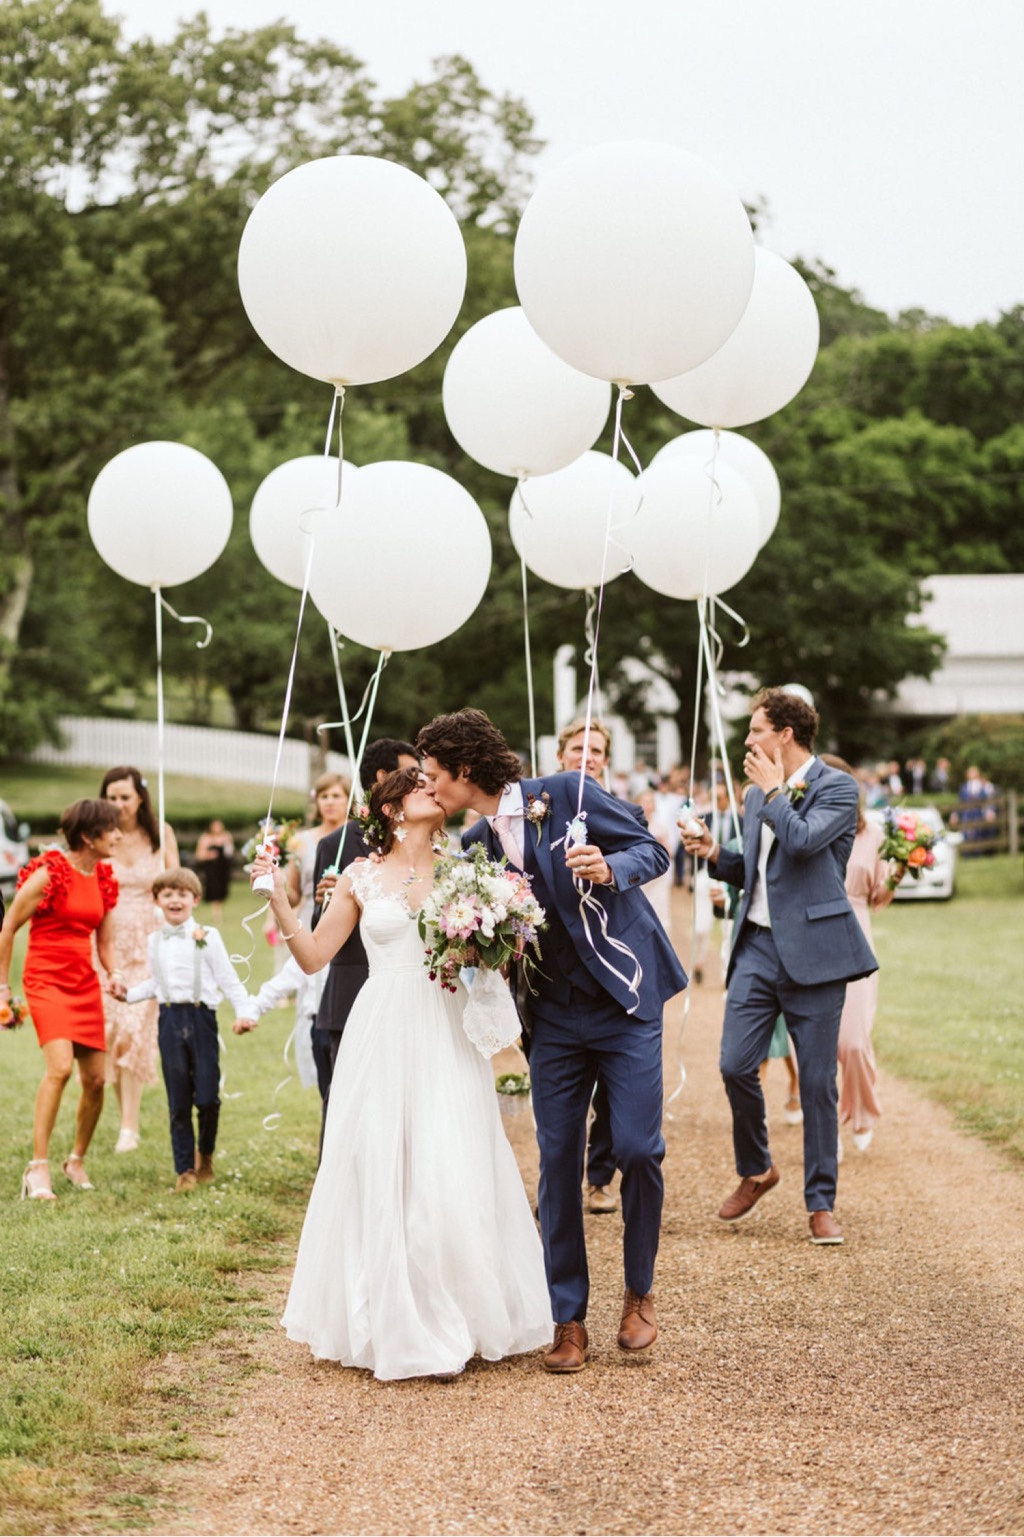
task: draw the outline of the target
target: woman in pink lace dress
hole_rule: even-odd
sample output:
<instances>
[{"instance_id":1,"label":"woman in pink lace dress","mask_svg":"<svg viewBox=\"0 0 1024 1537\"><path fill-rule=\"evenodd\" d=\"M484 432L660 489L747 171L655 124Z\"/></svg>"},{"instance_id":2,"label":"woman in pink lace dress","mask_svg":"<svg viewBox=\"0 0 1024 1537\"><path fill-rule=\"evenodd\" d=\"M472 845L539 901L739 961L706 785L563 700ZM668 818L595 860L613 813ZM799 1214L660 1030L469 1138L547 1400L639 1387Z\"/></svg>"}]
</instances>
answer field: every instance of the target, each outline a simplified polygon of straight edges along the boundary
<instances>
[{"instance_id":1,"label":"woman in pink lace dress","mask_svg":"<svg viewBox=\"0 0 1024 1537\"><path fill-rule=\"evenodd\" d=\"M852 1122L854 1143L858 1151L866 1151L872 1139L875 1126L882 1113L876 1090L877 1070L871 1039L878 1002L878 972L848 984L840 1028L838 1054L842 1075L839 1109L840 1124ZM853 909L870 945L872 941L871 914L892 902L895 888L889 878L900 878L904 869L882 860L878 852L884 835L880 827L865 820L862 796L858 806L857 831L847 868L845 886ZM852 768L837 755L821 754L822 762L854 775Z\"/></svg>"},{"instance_id":2,"label":"woman in pink lace dress","mask_svg":"<svg viewBox=\"0 0 1024 1537\"><path fill-rule=\"evenodd\" d=\"M152 882L159 873L180 863L174 832L165 823L163 846L145 780L136 768L121 765L105 773L99 794L117 807L122 837L111 861L121 894L113 916L115 961L128 987L148 977L147 938L164 921L152 897ZM107 1051L107 1082L113 1084L120 1108L120 1128L114 1151L121 1153L133 1151L139 1146L140 1109L143 1086L157 1082L157 1001L130 1006L105 995Z\"/></svg>"}]
</instances>

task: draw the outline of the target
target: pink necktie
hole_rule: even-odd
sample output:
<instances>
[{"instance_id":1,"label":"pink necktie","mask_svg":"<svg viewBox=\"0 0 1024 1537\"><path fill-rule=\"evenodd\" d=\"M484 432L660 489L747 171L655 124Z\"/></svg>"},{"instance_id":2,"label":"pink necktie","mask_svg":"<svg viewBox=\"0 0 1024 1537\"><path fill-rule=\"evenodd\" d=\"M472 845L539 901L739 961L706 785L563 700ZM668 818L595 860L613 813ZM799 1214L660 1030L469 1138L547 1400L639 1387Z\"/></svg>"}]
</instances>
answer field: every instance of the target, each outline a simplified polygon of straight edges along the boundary
<instances>
[{"instance_id":1,"label":"pink necktie","mask_svg":"<svg viewBox=\"0 0 1024 1537\"><path fill-rule=\"evenodd\" d=\"M509 862L517 869L523 869L524 865L523 853L518 843L513 827L513 822L523 820L507 815L496 815L493 819L493 828L497 834L503 850Z\"/></svg>"}]
</instances>

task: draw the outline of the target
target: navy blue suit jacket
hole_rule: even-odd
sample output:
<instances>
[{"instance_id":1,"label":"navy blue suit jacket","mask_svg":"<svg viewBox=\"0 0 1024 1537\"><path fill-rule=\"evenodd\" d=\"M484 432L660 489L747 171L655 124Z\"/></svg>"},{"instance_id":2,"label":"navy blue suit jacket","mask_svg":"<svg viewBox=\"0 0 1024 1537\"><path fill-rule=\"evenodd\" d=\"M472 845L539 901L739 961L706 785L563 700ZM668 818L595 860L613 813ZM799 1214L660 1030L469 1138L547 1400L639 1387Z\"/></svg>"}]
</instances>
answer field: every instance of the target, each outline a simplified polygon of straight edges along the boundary
<instances>
[{"instance_id":1,"label":"navy blue suit jacket","mask_svg":"<svg viewBox=\"0 0 1024 1537\"><path fill-rule=\"evenodd\" d=\"M341 1033L355 999L368 975L368 962L358 925L349 938L332 957L316 1018L316 1029L323 1031ZM314 869L314 893L326 869L336 864L342 870L355 859L366 857L369 851L356 823L350 820L341 828L323 837L318 843ZM315 906L312 921L314 929L320 916L320 908Z\"/></svg>"},{"instance_id":2,"label":"navy blue suit jacket","mask_svg":"<svg viewBox=\"0 0 1024 1537\"><path fill-rule=\"evenodd\" d=\"M614 972L630 973L629 961L603 942L595 914L589 931L609 964L604 966L587 937L580 911L580 898L565 862L564 840L579 803L580 773L576 771L521 781L525 803L547 804L549 810L540 825L524 824L525 870L531 875L536 896L546 909L550 929L541 936L541 971L530 979L540 994L560 1001L574 981L594 992L603 990L639 1019L658 1017L665 1001L687 986L687 978L669 939L640 887L668 869L669 855L637 819L636 808L613 797L588 775L583 778L583 809L587 815L588 843L598 846L614 875L614 887L593 885L590 892L605 911L608 934L630 947L643 971L636 995ZM481 841L493 858L502 858L502 847L484 818L462 835L465 847Z\"/></svg>"},{"instance_id":3,"label":"navy blue suit jacket","mask_svg":"<svg viewBox=\"0 0 1024 1537\"><path fill-rule=\"evenodd\" d=\"M801 986L853 980L877 971L877 962L855 915L845 889L846 870L856 831L858 791L852 776L815 760L808 774L806 794L794 803L785 791L767 800L757 786L748 791L744 808L743 854L722 848L710 871L744 892L737 918L736 938L748 913L756 879L763 824L770 826L776 835L767 862L767 897L774 943L787 974ZM726 979L732 974L739 945L734 944Z\"/></svg>"}]
</instances>

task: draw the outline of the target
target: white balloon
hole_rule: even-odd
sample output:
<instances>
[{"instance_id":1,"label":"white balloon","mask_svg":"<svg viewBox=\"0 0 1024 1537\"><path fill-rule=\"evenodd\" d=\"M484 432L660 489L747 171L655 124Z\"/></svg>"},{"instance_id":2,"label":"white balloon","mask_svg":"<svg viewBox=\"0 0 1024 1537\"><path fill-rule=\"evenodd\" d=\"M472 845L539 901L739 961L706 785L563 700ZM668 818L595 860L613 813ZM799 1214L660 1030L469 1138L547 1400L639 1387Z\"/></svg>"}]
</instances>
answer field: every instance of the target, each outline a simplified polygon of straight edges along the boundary
<instances>
[{"instance_id":1,"label":"white balloon","mask_svg":"<svg viewBox=\"0 0 1024 1537\"><path fill-rule=\"evenodd\" d=\"M696 455L708 469L721 462L736 470L746 479L756 497L761 523L760 546L764 545L776 527L781 507L781 489L777 474L768 456L749 439L726 430L717 434L712 430L700 429L679 436L663 446L652 458L651 465L681 454Z\"/></svg>"},{"instance_id":2,"label":"white balloon","mask_svg":"<svg viewBox=\"0 0 1024 1537\"><path fill-rule=\"evenodd\" d=\"M514 261L517 292L529 321L542 340L573 367L598 378L629 384L674 377L706 359L721 346L744 314L753 279L754 248L750 222L738 194L706 162L671 145L638 141L599 145L572 157L543 180L525 208L516 239Z\"/></svg>"},{"instance_id":3,"label":"white balloon","mask_svg":"<svg viewBox=\"0 0 1024 1537\"><path fill-rule=\"evenodd\" d=\"M820 338L820 322L812 293L796 269L776 254L758 247L753 288L748 305L737 327L717 352L698 367L654 386L655 395L677 413L709 427L736 427L760 421L784 407L802 388L813 369Z\"/></svg>"},{"instance_id":4,"label":"white balloon","mask_svg":"<svg viewBox=\"0 0 1024 1537\"><path fill-rule=\"evenodd\" d=\"M697 599L705 593L715 596L734 586L752 566L758 551L761 525L754 493L738 471L720 464L713 484L701 461L691 455L678 455L651 466L639 479L644 501L632 531L636 575L653 590L676 599Z\"/></svg>"},{"instance_id":5,"label":"white balloon","mask_svg":"<svg viewBox=\"0 0 1024 1537\"><path fill-rule=\"evenodd\" d=\"M286 585L301 591L304 585L314 509L334 509L338 504L338 460L336 456L313 455L296 458L279 465L264 478L254 495L250 513L250 536L257 556L269 572ZM357 471L355 465L342 461L342 496L346 494Z\"/></svg>"},{"instance_id":6,"label":"white balloon","mask_svg":"<svg viewBox=\"0 0 1024 1537\"><path fill-rule=\"evenodd\" d=\"M444 372L442 400L449 427L457 442L474 460L497 473L519 477L549 474L569 464L593 446L607 419L610 405L610 386L572 368L548 348L534 332L521 308L514 307L494 312L471 327L455 345Z\"/></svg>"},{"instance_id":7,"label":"white balloon","mask_svg":"<svg viewBox=\"0 0 1024 1537\"><path fill-rule=\"evenodd\" d=\"M203 453L178 442L154 441L132 446L113 457L99 473L89 494L87 517L89 533L100 556L119 576L150 588L172 586L192 580L207 570L224 550L231 532L233 513L231 492L220 470Z\"/></svg>"},{"instance_id":8,"label":"white balloon","mask_svg":"<svg viewBox=\"0 0 1024 1537\"><path fill-rule=\"evenodd\" d=\"M630 568L633 519L639 503L638 481L622 463L601 452L589 451L569 466L550 475L535 478L513 496L509 512L509 528L514 547L535 575L557 586L573 589L593 588L610 581ZM611 504L611 533L606 558L605 548Z\"/></svg>"},{"instance_id":9,"label":"white balloon","mask_svg":"<svg viewBox=\"0 0 1024 1537\"><path fill-rule=\"evenodd\" d=\"M315 564L309 593L322 615L347 639L374 650L401 651L430 646L458 630L472 615L486 590L491 568L491 540L484 515L470 493L442 471L413 462L385 461L361 467L337 510L314 513Z\"/></svg>"},{"instance_id":10,"label":"white balloon","mask_svg":"<svg viewBox=\"0 0 1024 1537\"><path fill-rule=\"evenodd\" d=\"M238 273L242 302L253 327L270 350L299 372L340 385L367 383L399 375L424 359L448 334L461 306L466 283L466 249L456 220L443 198L421 177L397 164L375 157L348 155L312 160L287 173L269 188L248 218L239 246Z\"/></svg>"}]
</instances>

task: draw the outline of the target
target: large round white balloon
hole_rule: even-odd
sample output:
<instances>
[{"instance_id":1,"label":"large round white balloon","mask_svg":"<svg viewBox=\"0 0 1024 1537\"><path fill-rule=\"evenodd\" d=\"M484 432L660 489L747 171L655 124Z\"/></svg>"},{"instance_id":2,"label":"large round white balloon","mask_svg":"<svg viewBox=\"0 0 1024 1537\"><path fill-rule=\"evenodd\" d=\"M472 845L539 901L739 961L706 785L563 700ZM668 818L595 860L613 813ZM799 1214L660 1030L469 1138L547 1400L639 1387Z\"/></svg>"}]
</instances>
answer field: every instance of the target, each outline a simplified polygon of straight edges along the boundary
<instances>
[{"instance_id":1,"label":"large round white balloon","mask_svg":"<svg viewBox=\"0 0 1024 1537\"><path fill-rule=\"evenodd\" d=\"M722 347L707 361L676 378L664 380L655 386L656 396L677 413L709 427L736 427L757 422L780 410L801 390L812 370L819 346L820 326L814 298L800 274L782 258L759 247L750 301L739 323Z\"/></svg>"},{"instance_id":2,"label":"large round white balloon","mask_svg":"<svg viewBox=\"0 0 1024 1537\"><path fill-rule=\"evenodd\" d=\"M497 311L471 326L455 346L445 369L442 396L447 422L457 442L475 461L498 473L520 477L550 474L570 463L593 446L607 419L610 403L610 386L570 367L539 339L520 307Z\"/></svg>"},{"instance_id":3,"label":"large round white balloon","mask_svg":"<svg viewBox=\"0 0 1024 1537\"><path fill-rule=\"evenodd\" d=\"M601 452L589 451L563 470L532 480L512 497L509 513L509 528L514 547L534 574L557 586L573 589L593 588L608 582L630 568L633 521L640 500L637 480L622 463ZM611 528L607 554L605 549L609 520Z\"/></svg>"},{"instance_id":4,"label":"large round white balloon","mask_svg":"<svg viewBox=\"0 0 1024 1537\"><path fill-rule=\"evenodd\" d=\"M760 521L754 492L738 472L720 464L713 482L696 457L680 455L651 466L639 479L644 500L632 533L636 576L657 592L682 600L720 594L735 585L751 567L759 549Z\"/></svg>"},{"instance_id":5,"label":"large round white balloon","mask_svg":"<svg viewBox=\"0 0 1024 1537\"><path fill-rule=\"evenodd\" d=\"M728 431L717 433L706 428L679 435L666 444L652 458L651 465L683 454L696 456L709 471L720 462L738 471L747 481L756 496L761 523L760 545L764 545L775 529L781 508L781 489L777 474L768 456L748 438Z\"/></svg>"},{"instance_id":6,"label":"large round white balloon","mask_svg":"<svg viewBox=\"0 0 1024 1537\"><path fill-rule=\"evenodd\" d=\"M516 239L514 263L517 292L528 319L543 341L573 367L599 378L629 384L674 377L706 359L722 345L743 315L753 282L754 246L749 220L739 196L712 167L693 155L665 144L636 141L600 145L572 157L543 180L525 208Z\"/></svg>"},{"instance_id":7,"label":"large round white balloon","mask_svg":"<svg viewBox=\"0 0 1024 1537\"><path fill-rule=\"evenodd\" d=\"M271 186L249 216L241 238L238 259L239 290L247 315L262 340L280 359L304 374L344 386L391 378L415 366L441 343L456 319L465 292L466 249L456 219L443 199L421 176L376 156L328 156L296 167Z\"/></svg>"},{"instance_id":8,"label":"large round white balloon","mask_svg":"<svg viewBox=\"0 0 1024 1537\"><path fill-rule=\"evenodd\" d=\"M87 517L89 533L100 556L119 576L150 588L172 586L192 580L207 570L224 550L231 532L233 513L231 492L220 470L203 453L178 442L154 441L133 446L119 453L102 468L89 493Z\"/></svg>"},{"instance_id":9,"label":"large round white balloon","mask_svg":"<svg viewBox=\"0 0 1024 1537\"><path fill-rule=\"evenodd\" d=\"M304 586L312 527L312 510L335 508L338 504L338 460L336 456L312 455L290 460L278 466L262 481L253 498L250 514L250 535L256 554L266 569L280 581L298 590ZM347 493L357 469L345 460L342 469L343 496Z\"/></svg>"},{"instance_id":10,"label":"large round white balloon","mask_svg":"<svg viewBox=\"0 0 1024 1537\"><path fill-rule=\"evenodd\" d=\"M484 515L470 493L442 471L413 462L387 461L361 467L337 510L313 513L314 565L310 593L321 614L347 639L374 650L403 651L432 645L457 631L476 609L486 589L491 569L491 540Z\"/></svg>"}]
</instances>

